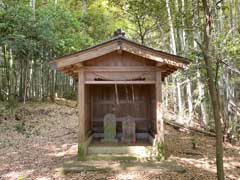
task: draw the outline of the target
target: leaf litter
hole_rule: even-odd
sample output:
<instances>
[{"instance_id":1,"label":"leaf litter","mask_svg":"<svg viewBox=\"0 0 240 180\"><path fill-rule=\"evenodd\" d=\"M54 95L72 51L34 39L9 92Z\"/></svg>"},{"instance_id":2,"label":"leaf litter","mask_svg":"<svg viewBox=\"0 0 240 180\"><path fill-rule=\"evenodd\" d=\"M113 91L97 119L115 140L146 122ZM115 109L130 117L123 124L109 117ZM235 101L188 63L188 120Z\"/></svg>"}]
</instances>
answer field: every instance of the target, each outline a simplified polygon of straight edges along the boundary
<instances>
[{"instance_id":1,"label":"leaf litter","mask_svg":"<svg viewBox=\"0 0 240 180\"><path fill-rule=\"evenodd\" d=\"M76 160L78 123L77 112L75 108L48 103L29 103L21 106L14 114L6 116L2 115L0 117L0 179L13 180L33 179L44 180L57 179L105 180L184 180L209 180L216 179L215 156L215 138L204 135L189 133L185 131L181 132L168 125L165 126L166 155L168 159L176 162L186 169L186 173L168 172L151 172L145 171L131 172L127 171L111 172L91 172L71 173L64 175L58 172L57 169L61 168L65 161ZM225 143L224 146L224 163L226 179L230 180L240 180L240 146Z\"/></svg>"}]
</instances>

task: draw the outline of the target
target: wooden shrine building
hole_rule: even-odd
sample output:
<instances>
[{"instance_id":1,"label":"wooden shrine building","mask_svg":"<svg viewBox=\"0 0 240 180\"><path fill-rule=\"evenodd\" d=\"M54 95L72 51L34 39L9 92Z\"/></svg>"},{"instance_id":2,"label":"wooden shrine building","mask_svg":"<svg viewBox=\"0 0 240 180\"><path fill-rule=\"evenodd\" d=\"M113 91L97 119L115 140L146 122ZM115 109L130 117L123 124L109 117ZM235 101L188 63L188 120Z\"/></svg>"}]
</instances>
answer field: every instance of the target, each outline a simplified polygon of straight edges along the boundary
<instances>
[{"instance_id":1,"label":"wooden shrine building","mask_svg":"<svg viewBox=\"0 0 240 180\"><path fill-rule=\"evenodd\" d=\"M78 99L79 121L79 152L80 156L85 156L89 143L93 137L100 137L104 132L104 116L109 113L113 113L116 117L116 131L118 136L121 136L122 128L122 122L126 116L131 116L131 120L135 122L136 139L150 136L156 139L163 144L163 134L162 99L162 92L161 85L164 78L180 68L185 68L189 63L185 58L150 48L127 39L122 31L119 30L115 32L115 36L110 40L89 48L80 51L75 53L58 58L50 62L51 66L58 70L63 72L78 81Z\"/></svg>"}]
</instances>

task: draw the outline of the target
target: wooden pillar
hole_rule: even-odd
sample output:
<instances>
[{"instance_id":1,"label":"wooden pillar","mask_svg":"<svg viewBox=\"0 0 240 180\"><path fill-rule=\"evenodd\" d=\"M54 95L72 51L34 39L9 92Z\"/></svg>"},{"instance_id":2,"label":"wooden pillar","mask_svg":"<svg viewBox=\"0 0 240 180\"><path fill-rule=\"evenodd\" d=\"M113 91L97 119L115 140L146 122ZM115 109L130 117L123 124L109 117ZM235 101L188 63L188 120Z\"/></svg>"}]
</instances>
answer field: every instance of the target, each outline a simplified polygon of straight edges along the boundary
<instances>
[{"instance_id":1,"label":"wooden pillar","mask_svg":"<svg viewBox=\"0 0 240 180\"><path fill-rule=\"evenodd\" d=\"M164 126L163 117L162 100L162 86L161 73L162 72L158 71L156 73L156 124L157 134L155 138L155 144L157 149L156 155L158 160L163 160L164 158L165 153L164 148Z\"/></svg>"},{"instance_id":2,"label":"wooden pillar","mask_svg":"<svg viewBox=\"0 0 240 180\"><path fill-rule=\"evenodd\" d=\"M84 76L84 72L81 68L78 74L78 103L79 119L79 143L81 143L85 141L85 93Z\"/></svg>"},{"instance_id":3,"label":"wooden pillar","mask_svg":"<svg viewBox=\"0 0 240 180\"><path fill-rule=\"evenodd\" d=\"M84 76L84 70L81 68L78 73L78 102L79 120L79 136L78 153L78 160L84 160L86 153L85 136L85 93Z\"/></svg>"}]
</instances>

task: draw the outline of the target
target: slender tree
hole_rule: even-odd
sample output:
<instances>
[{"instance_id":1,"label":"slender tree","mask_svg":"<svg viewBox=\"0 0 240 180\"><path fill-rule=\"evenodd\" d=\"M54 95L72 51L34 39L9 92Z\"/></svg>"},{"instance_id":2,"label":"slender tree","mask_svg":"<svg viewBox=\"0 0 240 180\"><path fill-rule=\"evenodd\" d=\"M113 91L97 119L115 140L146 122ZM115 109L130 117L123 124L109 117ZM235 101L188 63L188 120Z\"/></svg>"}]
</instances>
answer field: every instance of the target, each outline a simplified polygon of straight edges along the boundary
<instances>
[{"instance_id":1,"label":"slender tree","mask_svg":"<svg viewBox=\"0 0 240 180\"><path fill-rule=\"evenodd\" d=\"M210 55L210 41L211 37L212 21L212 16L210 10L210 6L208 0L202 0L204 13L206 19L205 20L203 34L204 32L203 47L203 53L207 74L207 78L208 86L212 104L215 124L216 138L216 158L217 174L218 180L224 180L223 155L223 135L221 123L221 116L219 98L217 87L216 88L217 83L214 82L214 72L212 59Z\"/></svg>"},{"instance_id":2,"label":"slender tree","mask_svg":"<svg viewBox=\"0 0 240 180\"><path fill-rule=\"evenodd\" d=\"M174 29L173 24L172 17L171 13L169 0L166 0L166 4L167 14L169 24L170 32L170 51L174 54L178 53L176 51L176 45L174 33Z\"/></svg>"}]
</instances>

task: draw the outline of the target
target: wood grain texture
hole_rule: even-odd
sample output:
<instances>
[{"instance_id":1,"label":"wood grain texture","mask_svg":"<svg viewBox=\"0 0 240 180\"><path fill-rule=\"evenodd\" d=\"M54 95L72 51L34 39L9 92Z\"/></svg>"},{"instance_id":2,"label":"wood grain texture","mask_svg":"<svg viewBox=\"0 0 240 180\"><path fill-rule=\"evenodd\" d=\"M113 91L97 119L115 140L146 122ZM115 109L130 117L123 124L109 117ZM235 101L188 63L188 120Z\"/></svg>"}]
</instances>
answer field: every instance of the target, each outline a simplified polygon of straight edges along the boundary
<instances>
[{"instance_id":1,"label":"wood grain texture","mask_svg":"<svg viewBox=\"0 0 240 180\"><path fill-rule=\"evenodd\" d=\"M116 96L115 87L114 85L90 85L92 101L92 106L91 104L93 114L92 115L92 127L94 132L103 132L103 118L105 114L109 113L113 113L116 115L117 125L117 131L121 133L121 127L122 129L121 123L126 116L131 115L132 119L136 121L136 132L149 132L151 126L151 120L148 111L150 107L150 87L156 87L153 85L117 85L118 93L118 98L119 104L117 104Z\"/></svg>"},{"instance_id":2,"label":"wood grain texture","mask_svg":"<svg viewBox=\"0 0 240 180\"><path fill-rule=\"evenodd\" d=\"M162 103L162 89L161 85L162 87L161 80L161 73L162 72L158 71L156 73L156 125L158 141L162 143L163 141L164 143L164 129L163 124L164 126L163 120Z\"/></svg>"},{"instance_id":3,"label":"wood grain texture","mask_svg":"<svg viewBox=\"0 0 240 180\"><path fill-rule=\"evenodd\" d=\"M84 71L85 70L81 69L78 74L78 103L79 119L79 143L83 143L85 140L85 130L86 132L85 123L85 93L84 76Z\"/></svg>"}]
</instances>

